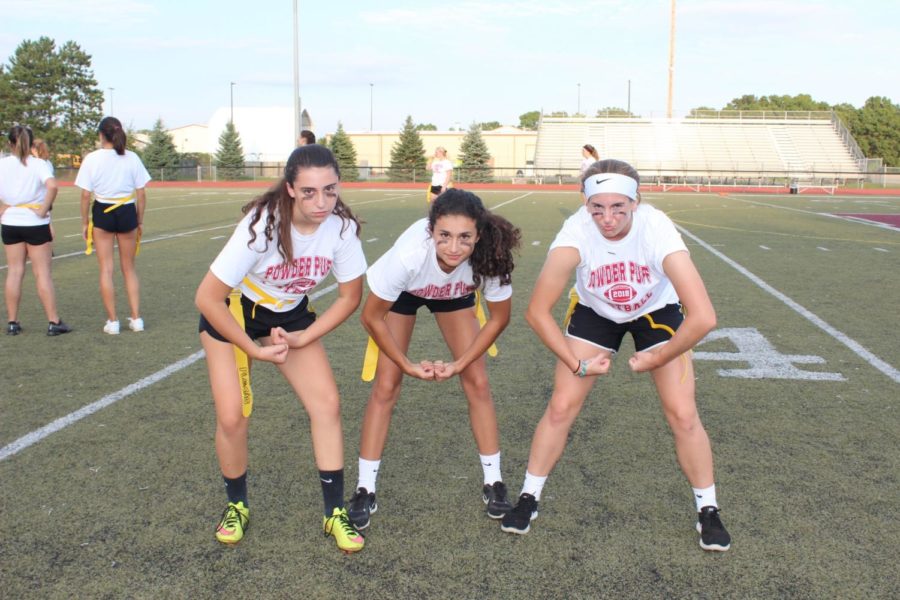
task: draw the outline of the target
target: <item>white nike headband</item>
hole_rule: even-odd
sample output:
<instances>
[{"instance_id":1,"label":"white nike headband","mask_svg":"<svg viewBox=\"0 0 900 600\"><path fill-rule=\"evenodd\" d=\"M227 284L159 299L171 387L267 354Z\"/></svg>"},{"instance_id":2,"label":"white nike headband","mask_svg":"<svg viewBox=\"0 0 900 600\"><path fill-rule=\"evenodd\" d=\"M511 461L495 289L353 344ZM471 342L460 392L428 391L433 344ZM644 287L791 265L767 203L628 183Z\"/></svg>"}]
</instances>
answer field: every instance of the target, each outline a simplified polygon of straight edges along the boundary
<instances>
[{"instance_id":1,"label":"white nike headband","mask_svg":"<svg viewBox=\"0 0 900 600\"><path fill-rule=\"evenodd\" d=\"M637 200L638 182L632 178L628 176L616 173L601 173L589 176L584 182L584 194L587 199L597 194L604 193L615 193L624 195L633 200Z\"/></svg>"}]
</instances>

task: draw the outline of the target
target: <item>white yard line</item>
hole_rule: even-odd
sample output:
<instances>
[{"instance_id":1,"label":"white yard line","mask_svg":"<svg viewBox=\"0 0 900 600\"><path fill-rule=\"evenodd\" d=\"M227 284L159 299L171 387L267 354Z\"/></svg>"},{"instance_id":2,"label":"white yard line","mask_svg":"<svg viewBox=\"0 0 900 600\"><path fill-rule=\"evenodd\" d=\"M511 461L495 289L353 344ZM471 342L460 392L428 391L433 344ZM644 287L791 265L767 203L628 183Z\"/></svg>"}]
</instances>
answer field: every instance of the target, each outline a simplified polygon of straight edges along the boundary
<instances>
[{"instance_id":1,"label":"white yard line","mask_svg":"<svg viewBox=\"0 0 900 600\"><path fill-rule=\"evenodd\" d=\"M507 201L501 203L490 208L492 211L511 203L517 200L530 196L533 192L529 192L523 195L518 196Z\"/></svg>"},{"instance_id":2,"label":"white yard line","mask_svg":"<svg viewBox=\"0 0 900 600\"><path fill-rule=\"evenodd\" d=\"M12 456L58 431L108 406L122 399L149 387L191 365L204 357L204 351L200 350L144 378L79 409L23 436L0 449L0 461ZM337 288L337 284L331 284L320 291L310 295L310 300L315 300Z\"/></svg>"},{"instance_id":3,"label":"white yard line","mask_svg":"<svg viewBox=\"0 0 900 600\"><path fill-rule=\"evenodd\" d=\"M873 367L886 375L896 383L900 383L900 371L881 359L845 334L841 332L807 309L770 285L757 276L681 226L676 224L679 230L711 253L742 274L763 290L772 295L814 325L844 345Z\"/></svg>"}]
</instances>

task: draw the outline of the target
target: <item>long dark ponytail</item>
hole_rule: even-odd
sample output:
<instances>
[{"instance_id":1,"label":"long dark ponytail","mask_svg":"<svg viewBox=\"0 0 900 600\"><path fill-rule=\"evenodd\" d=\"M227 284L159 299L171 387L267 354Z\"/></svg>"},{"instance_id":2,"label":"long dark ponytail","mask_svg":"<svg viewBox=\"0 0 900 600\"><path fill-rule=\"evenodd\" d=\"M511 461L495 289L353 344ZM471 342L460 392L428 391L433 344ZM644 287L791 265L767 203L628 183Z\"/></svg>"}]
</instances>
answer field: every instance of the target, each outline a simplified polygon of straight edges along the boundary
<instances>
[{"instance_id":1,"label":"long dark ponytail","mask_svg":"<svg viewBox=\"0 0 900 600\"><path fill-rule=\"evenodd\" d=\"M450 188L445 191L432 202L428 217L429 227L432 231L438 218L447 215L461 215L474 219L479 239L469 260L473 273L473 282L476 287L481 287L483 277L497 277L501 285L509 285L514 267L513 252L519 248L521 243L521 231L506 219L487 210L478 196L473 193L457 188Z\"/></svg>"},{"instance_id":2,"label":"long dark ponytail","mask_svg":"<svg viewBox=\"0 0 900 600\"><path fill-rule=\"evenodd\" d=\"M248 245L256 240L255 226L265 211L266 219L264 232L267 244L275 238L277 229L277 245L279 253L287 264L293 260L293 253L291 232L293 209L295 199L287 192L287 187L293 184L300 170L312 167L331 167L340 179L340 170L336 159L330 149L322 145L312 144L297 147L288 158L282 179L267 191L242 207L243 214L253 213L249 225L251 239ZM357 237L361 230L360 222L339 196L332 212L343 220L341 235L345 232L352 222L356 224Z\"/></svg>"},{"instance_id":3,"label":"long dark ponytail","mask_svg":"<svg viewBox=\"0 0 900 600\"><path fill-rule=\"evenodd\" d=\"M8 134L8 139L12 147L14 155L17 156L24 166L27 164L27 159L30 155L33 142L33 133L29 126L15 125L10 130Z\"/></svg>"},{"instance_id":4,"label":"long dark ponytail","mask_svg":"<svg viewBox=\"0 0 900 600\"><path fill-rule=\"evenodd\" d=\"M126 147L126 135L123 129L120 121L116 118L111 116L103 119L100 123L98 129L107 141L113 144L114 149L118 155L124 155Z\"/></svg>"}]
</instances>

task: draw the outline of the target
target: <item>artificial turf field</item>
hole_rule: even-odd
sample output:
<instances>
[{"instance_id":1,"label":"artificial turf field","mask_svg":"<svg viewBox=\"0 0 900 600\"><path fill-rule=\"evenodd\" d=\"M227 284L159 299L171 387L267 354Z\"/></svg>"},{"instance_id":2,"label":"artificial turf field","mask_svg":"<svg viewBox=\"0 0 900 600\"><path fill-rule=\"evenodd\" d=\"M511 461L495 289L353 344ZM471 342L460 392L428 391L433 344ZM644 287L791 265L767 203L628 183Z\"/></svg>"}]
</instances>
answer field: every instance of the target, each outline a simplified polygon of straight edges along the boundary
<instances>
[{"instance_id":1,"label":"artificial turf field","mask_svg":"<svg viewBox=\"0 0 900 600\"><path fill-rule=\"evenodd\" d=\"M30 273L26 276L20 313L23 335L0 338L0 597L9 598L516 598L771 598L890 598L900 589L900 489L898 305L900 298L900 231L832 214L899 214L900 197L766 196L669 193L643 196L678 223L718 311L718 329L695 349L698 405L713 444L719 502L734 543L727 553L704 553L698 546L690 488L676 464L672 442L649 377L629 372L630 341L586 402L563 457L545 486L540 515L527 536L506 535L483 511L479 462L458 383L405 382L379 477L379 503L362 553L345 557L321 531L321 499L305 415L287 384L271 365L255 364L249 476L252 527L237 548L219 546L212 532L226 501L213 446L214 414L197 332L193 292L239 217L239 207L260 190L150 188L139 268L146 332L104 335L95 257L83 256L76 191L63 188L53 213L57 239L53 272L61 315L76 331L56 339L44 336L46 324ZM524 322L522 314L550 242L580 201L574 192L482 191L483 201L523 229L523 245L514 276L513 318L488 365L500 426L504 476L513 495L519 492L533 431L551 393L553 359ZM369 388L359 377L366 337L355 315L325 340L342 395L347 491L355 484L359 428ZM370 264L385 251L402 230L425 212L424 191L348 189L343 197L365 222L361 237ZM449 357L430 315L422 310L410 353L415 359ZM128 314L121 277L117 275L120 320ZM328 291L312 304L328 305Z\"/></svg>"}]
</instances>

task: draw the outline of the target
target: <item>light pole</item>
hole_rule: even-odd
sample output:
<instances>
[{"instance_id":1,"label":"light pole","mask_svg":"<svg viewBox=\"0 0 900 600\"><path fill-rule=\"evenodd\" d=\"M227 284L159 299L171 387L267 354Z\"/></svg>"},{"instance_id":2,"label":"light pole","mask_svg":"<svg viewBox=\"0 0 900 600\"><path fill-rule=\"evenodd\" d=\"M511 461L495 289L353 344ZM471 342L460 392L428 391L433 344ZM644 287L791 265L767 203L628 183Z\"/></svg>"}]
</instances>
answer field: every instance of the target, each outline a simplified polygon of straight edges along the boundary
<instances>
[{"instance_id":1,"label":"light pole","mask_svg":"<svg viewBox=\"0 0 900 600\"><path fill-rule=\"evenodd\" d=\"M370 83L370 132L374 131L373 130L373 97L374 83Z\"/></svg>"},{"instance_id":2,"label":"light pole","mask_svg":"<svg viewBox=\"0 0 900 600\"><path fill-rule=\"evenodd\" d=\"M579 82L577 85L578 93L578 97L576 115L580 115L581 114L580 107L580 93L581 85Z\"/></svg>"},{"instance_id":3,"label":"light pole","mask_svg":"<svg viewBox=\"0 0 900 600\"><path fill-rule=\"evenodd\" d=\"M236 83L234 82L230 82L230 122L233 126L233 88Z\"/></svg>"},{"instance_id":4,"label":"light pole","mask_svg":"<svg viewBox=\"0 0 900 600\"><path fill-rule=\"evenodd\" d=\"M670 28L669 51L668 80L667 107L667 118L672 119L673 90L674 68L675 37L676 33L676 0L671 0L670 7Z\"/></svg>"},{"instance_id":5,"label":"light pole","mask_svg":"<svg viewBox=\"0 0 900 600\"><path fill-rule=\"evenodd\" d=\"M108 88L109 92L109 105L110 110L109 112L110 116L114 116L113 94L114 90L113 86Z\"/></svg>"},{"instance_id":6,"label":"light pole","mask_svg":"<svg viewBox=\"0 0 900 600\"><path fill-rule=\"evenodd\" d=\"M294 141L298 142L302 126L302 119L301 106L299 92L299 35L298 12L298 4L297 0L293 0L293 97L294 119Z\"/></svg>"}]
</instances>

